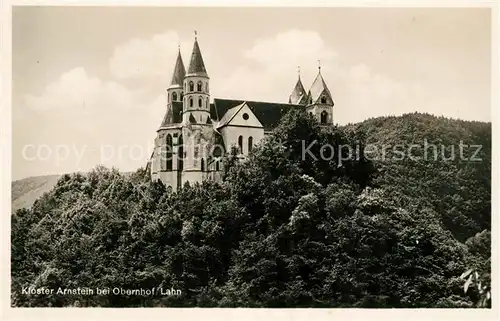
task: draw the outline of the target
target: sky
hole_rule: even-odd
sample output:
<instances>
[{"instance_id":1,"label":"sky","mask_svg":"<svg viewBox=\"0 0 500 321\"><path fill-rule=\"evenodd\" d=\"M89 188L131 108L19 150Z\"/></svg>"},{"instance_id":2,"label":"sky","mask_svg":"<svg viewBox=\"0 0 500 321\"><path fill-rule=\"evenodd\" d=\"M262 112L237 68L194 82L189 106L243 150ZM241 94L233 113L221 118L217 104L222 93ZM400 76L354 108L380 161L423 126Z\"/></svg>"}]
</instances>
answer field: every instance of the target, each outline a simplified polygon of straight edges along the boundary
<instances>
[{"instance_id":1,"label":"sky","mask_svg":"<svg viewBox=\"0 0 500 321\"><path fill-rule=\"evenodd\" d=\"M486 8L287 8L113 7L14 7L12 21L12 124L12 180L31 176L89 170L100 164L129 172L145 165L151 154L153 140L166 110L165 91L170 82L179 45L187 69L196 29L200 47L210 79L211 97L277 102L286 102L297 80L299 65L301 78L307 91L318 72L318 64L335 101L334 121L339 124L358 122L371 117L418 112L468 120L491 121L491 27L490 10Z\"/></svg>"}]
</instances>

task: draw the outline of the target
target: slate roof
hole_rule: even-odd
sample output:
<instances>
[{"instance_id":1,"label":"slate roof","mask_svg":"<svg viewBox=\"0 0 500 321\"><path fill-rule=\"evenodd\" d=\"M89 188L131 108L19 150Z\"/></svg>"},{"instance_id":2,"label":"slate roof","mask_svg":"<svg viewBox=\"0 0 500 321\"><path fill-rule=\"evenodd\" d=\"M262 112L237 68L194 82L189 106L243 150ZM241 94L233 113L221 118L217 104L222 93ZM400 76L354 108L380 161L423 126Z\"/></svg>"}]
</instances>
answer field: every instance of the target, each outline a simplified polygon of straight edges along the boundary
<instances>
[{"instance_id":1,"label":"slate roof","mask_svg":"<svg viewBox=\"0 0 500 321\"><path fill-rule=\"evenodd\" d=\"M219 127L221 127L229 123L234 116L245 104L244 102L240 104L227 110L220 120L218 126Z\"/></svg>"},{"instance_id":2,"label":"slate roof","mask_svg":"<svg viewBox=\"0 0 500 321\"><path fill-rule=\"evenodd\" d=\"M194 44L194 45L188 70L188 74L195 74L207 76L207 74L203 59L201 53L197 40L196 38Z\"/></svg>"},{"instance_id":3,"label":"slate roof","mask_svg":"<svg viewBox=\"0 0 500 321\"><path fill-rule=\"evenodd\" d=\"M292 104L304 104L306 101L306 93L303 85L301 81L300 76L289 98L289 103Z\"/></svg>"},{"instance_id":4,"label":"slate roof","mask_svg":"<svg viewBox=\"0 0 500 321\"><path fill-rule=\"evenodd\" d=\"M171 86L178 86L182 87L185 75L185 68L180 51L181 50L179 50L174 70L171 83Z\"/></svg>"},{"instance_id":5,"label":"slate roof","mask_svg":"<svg viewBox=\"0 0 500 321\"><path fill-rule=\"evenodd\" d=\"M282 117L291 109L304 109L306 106L293 104L277 103L239 100L215 98L213 103L210 104L210 116L212 120L221 123L224 119L229 120L231 116L241 108L245 102L262 124L266 131L271 130L276 127ZM183 103L178 101L172 103L171 107L168 108L160 127L167 127L176 124L182 123L182 117Z\"/></svg>"},{"instance_id":6,"label":"slate roof","mask_svg":"<svg viewBox=\"0 0 500 321\"><path fill-rule=\"evenodd\" d=\"M320 97L323 93L329 96L329 99L332 100L331 94L321 74L321 72L319 72L312 85L309 91L308 97L309 96L312 100L315 104L319 99Z\"/></svg>"},{"instance_id":7,"label":"slate roof","mask_svg":"<svg viewBox=\"0 0 500 321\"><path fill-rule=\"evenodd\" d=\"M173 101L171 107L170 108L169 106L160 126L161 127L167 127L173 124L177 124L182 122L182 117L183 103L178 101L174 102Z\"/></svg>"},{"instance_id":8,"label":"slate roof","mask_svg":"<svg viewBox=\"0 0 500 321\"><path fill-rule=\"evenodd\" d=\"M265 130L271 130L276 127L282 117L291 109L304 109L305 107L301 105L292 104L276 103L240 100L222 99L215 98L210 110L212 119L220 121L229 110L246 102L248 106L263 125Z\"/></svg>"}]
</instances>

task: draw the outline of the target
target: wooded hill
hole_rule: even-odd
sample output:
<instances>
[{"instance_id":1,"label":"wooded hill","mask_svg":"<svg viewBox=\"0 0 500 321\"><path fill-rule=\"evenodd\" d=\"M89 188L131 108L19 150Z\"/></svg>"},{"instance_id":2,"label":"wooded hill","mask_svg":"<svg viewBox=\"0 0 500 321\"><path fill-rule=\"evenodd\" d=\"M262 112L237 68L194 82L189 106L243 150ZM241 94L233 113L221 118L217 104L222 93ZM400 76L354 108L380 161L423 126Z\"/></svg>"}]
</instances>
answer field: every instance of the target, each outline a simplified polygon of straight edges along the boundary
<instances>
[{"instance_id":1,"label":"wooded hill","mask_svg":"<svg viewBox=\"0 0 500 321\"><path fill-rule=\"evenodd\" d=\"M460 274L473 267L485 287L490 285L491 124L468 122L418 114L370 119L359 124L323 129L305 113L293 112L285 117L275 131L258 146L244 163L238 163L232 155L224 164L224 183L207 182L185 186L180 192L168 193L162 183L152 182L143 168L126 177L113 169L98 167L88 174L63 175L52 190L38 199L30 209L21 209L12 215L12 306L102 306L251 307L474 307L483 294L472 285L465 294ZM478 161L465 161L458 158L452 161L412 159L369 160L360 153L348 160L345 153L327 160L302 157L303 143L319 142L310 149L312 154L320 155L322 145L329 144L335 147L377 144L422 144L424 137L430 143L449 145L467 144L482 145ZM21 292L23 286L58 288L99 287L134 289L158 287L182 290L181 296L63 295L26 295Z\"/></svg>"}]
</instances>

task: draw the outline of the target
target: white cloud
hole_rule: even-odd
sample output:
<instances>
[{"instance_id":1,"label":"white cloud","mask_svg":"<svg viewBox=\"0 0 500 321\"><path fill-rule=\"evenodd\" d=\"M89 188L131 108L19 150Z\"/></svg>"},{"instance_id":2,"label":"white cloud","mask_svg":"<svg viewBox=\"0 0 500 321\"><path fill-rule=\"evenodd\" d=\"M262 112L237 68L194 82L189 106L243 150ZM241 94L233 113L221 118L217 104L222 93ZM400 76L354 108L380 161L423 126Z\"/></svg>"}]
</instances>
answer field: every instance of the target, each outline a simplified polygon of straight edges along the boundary
<instances>
[{"instance_id":1,"label":"white cloud","mask_svg":"<svg viewBox=\"0 0 500 321\"><path fill-rule=\"evenodd\" d=\"M278 34L273 37L255 40L253 47L244 52L244 57L251 59L265 66L269 69L289 69L302 64L307 65L311 63L316 64L318 60L326 64L332 64L337 55L332 49L327 47L318 33L311 31L292 30Z\"/></svg>"},{"instance_id":2,"label":"white cloud","mask_svg":"<svg viewBox=\"0 0 500 321\"><path fill-rule=\"evenodd\" d=\"M183 59L188 58L192 47L192 42L181 41L177 33L172 31L168 31L161 34L157 34L147 39L138 38L134 38L116 47L112 56L109 61L110 69L113 75L119 79L142 78L166 78L170 77L172 73L178 52L178 47L180 44ZM188 61L184 60L187 69Z\"/></svg>"},{"instance_id":3,"label":"white cloud","mask_svg":"<svg viewBox=\"0 0 500 321\"><path fill-rule=\"evenodd\" d=\"M26 95L25 106L13 123L14 141L13 157L15 162L14 175L20 176L37 175L41 173L51 173L72 172L78 170L87 171L99 164L118 167L123 170L134 170L145 165L150 155L152 142L157 128L165 111L165 102L163 93L148 95L139 89L131 89L117 82L107 81L89 75L84 68L78 67L63 74L53 82L47 85L44 91L39 95ZM43 148L43 158L35 157L39 148ZM27 146L33 146L28 149L28 160L23 153L23 149ZM57 154L58 150L70 151L67 156ZM103 152L103 148L112 149L112 154ZM23 173L16 173L17 168Z\"/></svg>"},{"instance_id":4,"label":"white cloud","mask_svg":"<svg viewBox=\"0 0 500 321\"><path fill-rule=\"evenodd\" d=\"M132 92L121 84L109 81L105 82L96 77L89 76L84 68L78 67L64 73L55 81L47 85L43 93L37 96L33 95L26 95L25 100L27 107L33 110L38 110L42 111L51 110L70 110L73 112L100 109L106 109L110 108L117 109L128 109L132 107Z\"/></svg>"},{"instance_id":5,"label":"white cloud","mask_svg":"<svg viewBox=\"0 0 500 321\"><path fill-rule=\"evenodd\" d=\"M370 67L363 63L348 65L341 63L338 55L335 50L326 44L318 33L313 31L290 30L274 36L255 41L251 47L244 51L242 55L248 62L236 69L217 86L219 96L255 100L286 102L290 93L294 86L297 78L296 66L301 66L301 78L307 91L318 72L318 60L321 60L321 72L331 91L336 104L334 116L337 122L342 123L358 121L371 117L387 114L397 114L414 111L416 97L411 89L407 89L395 80L387 76L374 72Z\"/></svg>"}]
</instances>

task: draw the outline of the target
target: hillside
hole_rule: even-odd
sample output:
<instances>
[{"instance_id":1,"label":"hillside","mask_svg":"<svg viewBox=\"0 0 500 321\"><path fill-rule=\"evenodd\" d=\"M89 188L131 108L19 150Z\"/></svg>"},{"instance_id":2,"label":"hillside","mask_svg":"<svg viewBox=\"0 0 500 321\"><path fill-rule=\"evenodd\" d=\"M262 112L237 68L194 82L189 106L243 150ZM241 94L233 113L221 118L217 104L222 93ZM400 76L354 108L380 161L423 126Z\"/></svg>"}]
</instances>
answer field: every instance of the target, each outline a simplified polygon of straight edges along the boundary
<instances>
[{"instance_id":1,"label":"hillside","mask_svg":"<svg viewBox=\"0 0 500 321\"><path fill-rule=\"evenodd\" d=\"M491 123L457 120L420 113L416 113L395 117L383 117L367 120L358 124L346 126L359 133L363 134L366 144L373 144L379 148L380 157L382 145L387 147L385 160L374 159L374 163L378 170L378 176L373 183L387 191L387 197L397 202L401 206L409 206L418 198L417 204L425 204L438 212L444 225L461 241L485 229L490 229L491 211ZM412 150L413 160L409 157L399 160L397 151L407 151L412 144L419 146ZM463 148L463 157L460 156L460 143L468 146ZM428 144L427 157L425 157L425 144Z\"/></svg>"},{"instance_id":2,"label":"hillside","mask_svg":"<svg viewBox=\"0 0 500 321\"><path fill-rule=\"evenodd\" d=\"M34 176L14 181L11 183L12 201L12 213L21 208L30 208L36 200L42 196L45 192L49 192L57 183L57 182L62 175L54 175ZM123 172L123 175L131 175L131 172Z\"/></svg>"},{"instance_id":3,"label":"hillside","mask_svg":"<svg viewBox=\"0 0 500 321\"><path fill-rule=\"evenodd\" d=\"M161 182L152 182L143 168L128 176L101 166L86 174L63 175L52 189L37 200L31 208L18 210L12 217L12 306L72 306L255 307L489 307L490 264L491 124L458 121L420 114L371 119L359 124L323 129L307 114L296 111L287 115L271 135L255 148L245 163L237 163L232 155L224 163L223 183L210 182L188 185L178 192L170 193ZM341 146L399 144L407 147L423 139L448 146L464 143L482 146L481 161L441 160L414 158L368 158L366 154L356 152L348 158L345 151L330 158L302 157L302 146L317 142L309 151L318 156L326 143L341 151ZM138 289L143 288L178 289L183 295L153 295L146 298L132 295L65 295L30 296L22 293L21 288L29 284L35 287L69 287ZM471 286L466 293L460 275L469 268L475 271Z\"/></svg>"},{"instance_id":4,"label":"hillside","mask_svg":"<svg viewBox=\"0 0 500 321\"><path fill-rule=\"evenodd\" d=\"M44 176L40 176L30 177L19 180L14 181L11 185L12 190L12 213L21 208L28 208L32 206L36 199L40 198L44 193L50 191L56 184L61 175L48 175Z\"/></svg>"}]
</instances>

